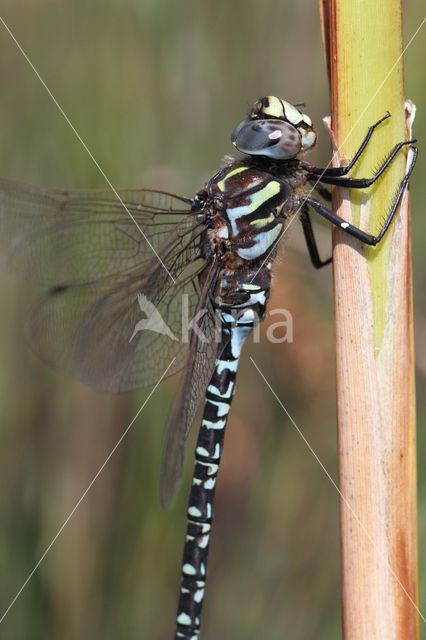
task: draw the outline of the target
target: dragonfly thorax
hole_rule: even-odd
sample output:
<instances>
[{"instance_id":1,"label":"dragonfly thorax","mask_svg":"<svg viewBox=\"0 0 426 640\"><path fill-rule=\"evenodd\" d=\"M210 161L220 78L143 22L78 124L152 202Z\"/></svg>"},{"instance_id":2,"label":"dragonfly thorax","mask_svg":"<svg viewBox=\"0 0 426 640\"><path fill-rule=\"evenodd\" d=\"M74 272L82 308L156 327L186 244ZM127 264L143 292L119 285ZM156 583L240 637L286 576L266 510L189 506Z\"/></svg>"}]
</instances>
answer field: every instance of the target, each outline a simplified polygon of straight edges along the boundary
<instances>
[{"instance_id":1,"label":"dragonfly thorax","mask_svg":"<svg viewBox=\"0 0 426 640\"><path fill-rule=\"evenodd\" d=\"M237 268L248 262L261 263L264 259L275 247L284 229L289 200L293 190L288 180L275 176L269 171L249 161L245 163L235 162L221 170L206 186L205 191L207 215L209 219L208 243L211 252L217 255L221 262L229 268Z\"/></svg>"}]
</instances>

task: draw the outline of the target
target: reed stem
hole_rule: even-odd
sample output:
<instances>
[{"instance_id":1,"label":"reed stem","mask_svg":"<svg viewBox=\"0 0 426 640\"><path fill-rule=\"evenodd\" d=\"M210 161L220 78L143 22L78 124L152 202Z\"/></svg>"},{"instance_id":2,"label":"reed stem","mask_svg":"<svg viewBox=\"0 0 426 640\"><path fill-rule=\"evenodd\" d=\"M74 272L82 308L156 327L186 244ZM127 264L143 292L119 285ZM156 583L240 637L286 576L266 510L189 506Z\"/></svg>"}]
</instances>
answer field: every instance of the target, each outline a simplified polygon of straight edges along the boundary
<instances>
[{"instance_id":1,"label":"reed stem","mask_svg":"<svg viewBox=\"0 0 426 640\"><path fill-rule=\"evenodd\" d=\"M337 228L333 231L333 270L334 278L340 490L343 628L345 640L417 640L418 634L415 402L411 255L409 199L407 194L387 235L377 248L367 248ZM335 153L336 164L352 156L369 126L389 111L393 116L378 128L352 176L369 176L395 143L407 137L404 97L400 0L320 0L325 48L331 86L332 126L339 154ZM338 190L333 194L333 207L343 218L375 233L380 227L405 168L406 158L403 151L378 184L363 192Z\"/></svg>"}]
</instances>

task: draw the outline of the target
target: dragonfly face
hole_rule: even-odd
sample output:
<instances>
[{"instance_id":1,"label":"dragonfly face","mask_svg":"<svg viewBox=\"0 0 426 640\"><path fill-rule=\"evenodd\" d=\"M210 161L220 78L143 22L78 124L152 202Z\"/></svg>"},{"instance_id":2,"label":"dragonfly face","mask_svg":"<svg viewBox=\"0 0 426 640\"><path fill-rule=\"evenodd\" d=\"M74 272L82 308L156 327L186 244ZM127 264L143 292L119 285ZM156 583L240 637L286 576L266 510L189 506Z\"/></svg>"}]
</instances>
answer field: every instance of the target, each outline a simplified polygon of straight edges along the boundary
<instances>
[{"instance_id":1,"label":"dragonfly face","mask_svg":"<svg viewBox=\"0 0 426 640\"><path fill-rule=\"evenodd\" d=\"M248 115L234 129L231 140L238 150L248 155L268 157L278 160L286 160L294 158L299 154L313 148L316 142L316 131L309 116L301 112L293 105L288 102L274 96L268 96L258 100Z\"/></svg>"},{"instance_id":2,"label":"dragonfly face","mask_svg":"<svg viewBox=\"0 0 426 640\"><path fill-rule=\"evenodd\" d=\"M313 189L332 200L325 184L355 188L367 188L383 173L406 142L398 143L371 179L345 178L366 147L375 128L391 114L372 125L353 159L344 167L322 168L300 161L297 156L315 146L316 132L309 117L288 102L272 96L259 99L247 116L234 129L231 142L248 158L228 161L193 199L160 191L140 189L125 191L66 191L42 189L0 179L0 264L46 287L47 291L31 317L29 334L34 347L45 359L99 389L118 392L157 383L160 378L184 369L181 385L167 422L161 479L162 503L169 506L182 477L184 446L201 401L206 401L196 448L196 461L189 502L181 587L175 639L194 640L199 634L216 479L222 452L226 422L234 390L240 352L246 336L264 316L270 288L273 255L286 227L299 215L312 262L317 269L332 261L320 259L309 215L309 207L362 242L374 246L380 242L395 215L417 157L417 149L411 145L409 165L384 224L376 236L353 226L310 195ZM201 318L187 341L175 339L181 334L183 299L190 318ZM151 329L165 323L167 329L157 333ZM149 318L141 319L141 309Z\"/></svg>"}]
</instances>

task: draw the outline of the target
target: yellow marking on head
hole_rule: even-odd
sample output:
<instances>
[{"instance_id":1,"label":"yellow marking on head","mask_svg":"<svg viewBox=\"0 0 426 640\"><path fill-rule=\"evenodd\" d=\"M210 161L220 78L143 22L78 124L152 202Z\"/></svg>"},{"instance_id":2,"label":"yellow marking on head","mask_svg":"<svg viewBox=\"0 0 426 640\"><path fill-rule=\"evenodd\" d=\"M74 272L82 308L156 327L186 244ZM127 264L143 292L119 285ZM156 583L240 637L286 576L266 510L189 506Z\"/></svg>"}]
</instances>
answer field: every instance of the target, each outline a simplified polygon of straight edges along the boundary
<instances>
[{"instance_id":1,"label":"yellow marking on head","mask_svg":"<svg viewBox=\"0 0 426 640\"><path fill-rule=\"evenodd\" d=\"M266 115L279 118L283 116L283 109L281 101L277 97L273 96L268 96L268 100L269 102L268 106L262 106L261 111Z\"/></svg>"},{"instance_id":2,"label":"yellow marking on head","mask_svg":"<svg viewBox=\"0 0 426 640\"><path fill-rule=\"evenodd\" d=\"M303 118L302 114L299 111L299 110L290 103L286 101L283 101L285 109L285 115L288 122L294 125L298 124Z\"/></svg>"}]
</instances>

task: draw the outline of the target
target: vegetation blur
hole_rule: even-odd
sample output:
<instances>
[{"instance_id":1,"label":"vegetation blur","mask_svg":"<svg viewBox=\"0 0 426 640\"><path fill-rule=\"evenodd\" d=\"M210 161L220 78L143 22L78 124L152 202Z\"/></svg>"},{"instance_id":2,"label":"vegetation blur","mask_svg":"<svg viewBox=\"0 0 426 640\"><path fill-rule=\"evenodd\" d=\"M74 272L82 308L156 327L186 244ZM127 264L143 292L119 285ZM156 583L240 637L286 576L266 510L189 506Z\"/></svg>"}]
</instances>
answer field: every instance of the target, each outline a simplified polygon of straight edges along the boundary
<instances>
[{"instance_id":1,"label":"vegetation blur","mask_svg":"<svg viewBox=\"0 0 426 640\"><path fill-rule=\"evenodd\" d=\"M294 102L302 101L317 126L320 142L311 157L314 163L325 165L330 157L329 141L320 119L331 110L316 2L153 0L32 1L24 4L3 0L1 14L115 187L152 186L192 196L232 150L229 139L233 128L257 96L275 94ZM271 344L266 339L267 323L262 327L260 344L247 343L232 408L218 490L202 632L203 640L250 640L328 640L341 637L338 494L249 359L251 355L333 478L337 478L335 388L331 269L316 272L311 266L296 224L277 263L270 309L286 307L293 316L293 343ZM156 390L1 624L0 638L43 640L167 639L172 637L179 584L187 496L193 464L194 429L187 448L185 481L172 510L164 513L158 500L158 477L164 424L178 379L172 377ZM149 394L150 389L116 397L100 394L44 365L32 354L25 340L25 319L38 291L7 274L0 274L0 611L2 615ZM106 187L104 179L7 33L0 24L1 137L0 175L44 186ZM419 140L420 157L411 181L416 334L418 416L420 609L426 614L426 468L426 250L426 154L422 151L426 133L426 25L405 54L406 95L418 105L414 131ZM420 1L404 4L404 38L407 43L423 18ZM330 251L330 228L318 221L323 255ZM421 624L421 637L426 639L426 625Z\"/></svg>"}]
</instances>

